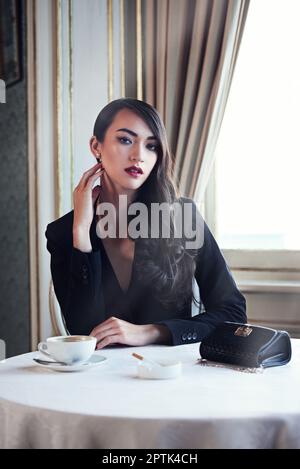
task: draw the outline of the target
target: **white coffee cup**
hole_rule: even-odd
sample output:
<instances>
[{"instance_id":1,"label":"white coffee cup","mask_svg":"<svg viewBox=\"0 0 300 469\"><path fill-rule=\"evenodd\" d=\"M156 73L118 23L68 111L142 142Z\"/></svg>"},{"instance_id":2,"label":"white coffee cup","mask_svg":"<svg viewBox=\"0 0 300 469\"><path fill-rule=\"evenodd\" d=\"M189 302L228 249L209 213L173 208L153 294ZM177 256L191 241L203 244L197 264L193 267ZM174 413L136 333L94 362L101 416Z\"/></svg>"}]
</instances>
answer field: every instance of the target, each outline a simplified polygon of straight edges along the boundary
<instances>
[{"instance_id":1,"label":"white coffee cup","mask_svg":"<svg viewBox=\"0 0 300 469\"><path fill-rule=\"evenodd\" d=\"M38 350L43 354L49 358L58 361L65 363L69 365L87 362L95 350L96 344L96 338L91 336L77 335L71 335L67 336L59 336L47 338L45 342L38 343Z\"/></svg>"}]
</instances>

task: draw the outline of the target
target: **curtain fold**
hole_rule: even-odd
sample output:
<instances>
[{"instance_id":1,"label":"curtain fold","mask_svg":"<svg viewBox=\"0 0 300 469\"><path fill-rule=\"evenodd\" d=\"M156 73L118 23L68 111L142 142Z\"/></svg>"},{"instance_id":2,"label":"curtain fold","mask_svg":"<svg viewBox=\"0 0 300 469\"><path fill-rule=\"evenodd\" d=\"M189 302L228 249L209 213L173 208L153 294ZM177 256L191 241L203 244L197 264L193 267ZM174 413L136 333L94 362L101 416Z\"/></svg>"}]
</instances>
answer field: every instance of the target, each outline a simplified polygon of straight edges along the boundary
<instances>
[{"instance_id":1,"label":"curtain fold","mask_svg":"<svg viewBox=\"0 0 300 469\"><path fill-rule=\"evenodd\" d=\"M156 107L160 113L165 123L172 152L175 157L174 174L179 186L181 194L196 198L199 202L203 198L214 158L214 152L224 113L239 49L246 19L250 0L145 0L143 12L144 16L144 99Z\"/></svg>"}]
</instances>

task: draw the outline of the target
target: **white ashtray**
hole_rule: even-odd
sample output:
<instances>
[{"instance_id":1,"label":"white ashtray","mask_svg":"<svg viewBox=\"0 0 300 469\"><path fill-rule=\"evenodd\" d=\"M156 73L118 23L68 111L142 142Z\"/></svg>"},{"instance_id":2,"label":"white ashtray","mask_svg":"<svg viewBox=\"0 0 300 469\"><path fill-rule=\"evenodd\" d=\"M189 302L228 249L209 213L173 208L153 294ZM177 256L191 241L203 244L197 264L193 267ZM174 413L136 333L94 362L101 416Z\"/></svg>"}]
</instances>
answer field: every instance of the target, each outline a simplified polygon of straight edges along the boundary
<instances>
[{"instance_id":1,"label":"white ashtray","mask_svg":"<svg viewBox=\"0 0 300 469\"><path fill-rule=\"evenodd\" d=\"M181 375L182 370L182 366L181 362L177 361L169 360L159 360L158 365L146 363L141 362L138 366L138 377L145 379L169 379L176 378Z\"/></svg>"}]
</instances>

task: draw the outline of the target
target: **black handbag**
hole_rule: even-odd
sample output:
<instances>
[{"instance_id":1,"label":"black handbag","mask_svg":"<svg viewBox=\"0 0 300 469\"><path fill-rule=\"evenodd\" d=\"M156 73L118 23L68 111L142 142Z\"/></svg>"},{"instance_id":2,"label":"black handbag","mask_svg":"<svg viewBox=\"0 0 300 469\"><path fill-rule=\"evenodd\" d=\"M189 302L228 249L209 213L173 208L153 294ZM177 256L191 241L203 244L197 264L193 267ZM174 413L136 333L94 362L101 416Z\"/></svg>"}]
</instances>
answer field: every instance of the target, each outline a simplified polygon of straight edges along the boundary
<instances>
[{"instance_id":1,"label":"black handbag","mask_svg":"<svg viewBox=\"0 0 300 469\"><path fill-rule=\"evenodd\" d=\"M291 343L289 334L285 331L280 331L270 328L239 323L230 322L226 322L217 326L215 330L209 335L203 339L200 345L200 354L202 359L245 367L269 367L283 365L289 362L291 358Z\"/></svg>"}]
</instances>

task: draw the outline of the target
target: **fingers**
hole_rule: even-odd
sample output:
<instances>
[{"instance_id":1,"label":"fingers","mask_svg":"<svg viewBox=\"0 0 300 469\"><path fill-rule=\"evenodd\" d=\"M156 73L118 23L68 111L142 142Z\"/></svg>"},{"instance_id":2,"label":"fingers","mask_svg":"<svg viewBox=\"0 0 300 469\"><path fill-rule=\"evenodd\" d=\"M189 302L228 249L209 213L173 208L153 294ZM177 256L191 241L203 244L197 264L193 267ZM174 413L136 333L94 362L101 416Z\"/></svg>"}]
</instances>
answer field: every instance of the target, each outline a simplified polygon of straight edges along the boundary
<instances>
[{"instance_id":1,"label":"fingers","mask_svg":"<svg viewBox=\"0 0 300 469\"><path fill-rule=\"evenodd\" d=\"M114 317L110 317L97 326L91 331L90 335L95 337L100 333L106 331L115 327L120 320L119 319Z\"/></svg>"},{"instance_id":2,"label":"fingers","mask_svg":"<svg viewBox=\"0 0 300 469\"><path fill-rule=\"evenodd\" d=\"M107 345L115 343L124 343L125 338L122 329L122 324L125 322L115 317L111 317L93 329L90 335L96 337L97 341L97 349L105 347Z\"/></svg>"},{"instance_id":3,"label":"fingers","mask_svg":"<svg viewBox=\"0 0 300 469\"><path fill-rule=\"evenodd\" d=\"M87 177L85 184L82 178L78 185L75 189L76 192L81 192L86 190L89 191L91 190L95 182L103 175L104 171L104 169L100 168L97 172Z\"/></svg>"},{"instance_id":4,"label":"fingers","mask_svg":"<svg viewBox=\"0 0 300 469\"><path fill-rule=\"evenodd\" d=\"M122 335L120 329L118 328L109 328L104 331L98 332L95 336L97 340L97 343L101 342L103 340L108 337L116 335Z\"/></svg>"},{"instance_id":5,"label":"fingers","mask_svg":"<svg viewBox=\"0 0 300 469\"><path fill-rule=\"evenodd\" d=\"M101 186L99 185L97 186L92 189L92 196L93 204L94 204L96 200L99 195L101 190Z\"/></svg>"},{"instance_id":6,"label":"fingers","mask_svg":"<svg viewBox=\"0 0 300 469\"><path fill-rule=\"evenodd\" d=\"M86 189L90 189L98 178L104 173L104 169L102 168L100 168L98 172L98 169L97 172L89 177L87 180L85 187Z\"/></svg>"},{"instance_id":7,"label":"fingers","mask_svg":"<svg viewBox=\"0 0 300 469\"><path fill-rule=\"evenodd\" d=\"M105 348L105 346L118 343L119 344L137 346L146 345L150 343L154 343L153 339L157 338L157 330L153 331L153 325L137 325L120 319L115 317L111 317L93 329L90 335L96 337L97 341L97 349Z\"/></svg>"},{"instance_id":8,"label":"fingers","mask_svg":"<svg viewBox=\"0 0 300 469\"><path fill-rule=\"evenodd\" d=\"M84 172L79 182L78 186L81 187L85 187L88 181L91 176L95 176L95 178L96 180L98 176L99 178L100 173L98 172L103 171L103 167L102 163L98 163L95 165L90 169Z\"/></svg>"},{"instance_id":9,"label":"fingers","mask_svg":"<svg viewBox=\"0 0 300 469\"><path fill-rule=\"evenodd\" d=\"M115 335L107 337L99 343L97 345L96 349L99 350L109 345L118 344L118 343L122 343L119 336L118 335Z\"/></svg>"}]
</instances>

